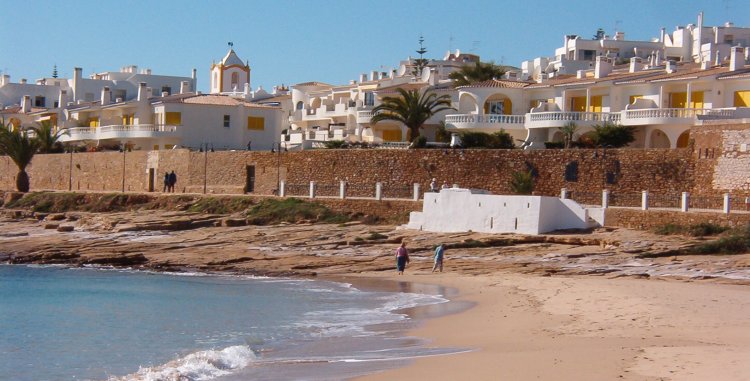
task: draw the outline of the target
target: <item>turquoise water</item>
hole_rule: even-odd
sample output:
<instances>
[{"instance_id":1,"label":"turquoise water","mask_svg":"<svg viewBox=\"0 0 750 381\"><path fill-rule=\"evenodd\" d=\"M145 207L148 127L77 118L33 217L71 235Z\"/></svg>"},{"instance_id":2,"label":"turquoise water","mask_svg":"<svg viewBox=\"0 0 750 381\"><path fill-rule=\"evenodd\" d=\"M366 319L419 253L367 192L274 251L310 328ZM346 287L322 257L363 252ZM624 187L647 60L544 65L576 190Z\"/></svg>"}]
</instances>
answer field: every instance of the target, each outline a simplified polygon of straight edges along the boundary
<instances>
[{"instance_id":1,"label":"turquoise water","mask_svg":"<svg viewBox=\"0 0 750 381\"><path fill-rule=\"evenodd\" d=\"M411 324L406 315L396 312L401 308L446 302L442 297L406 292L362 291L347 284L323 281L222 276L176 275L110 270L0 265L0 380L31 380L182 379L187 380L340 379L399 365L411 357L450 352L425 348L423 341L403 336L403 330Z\"/></svg>"}]
</instances>

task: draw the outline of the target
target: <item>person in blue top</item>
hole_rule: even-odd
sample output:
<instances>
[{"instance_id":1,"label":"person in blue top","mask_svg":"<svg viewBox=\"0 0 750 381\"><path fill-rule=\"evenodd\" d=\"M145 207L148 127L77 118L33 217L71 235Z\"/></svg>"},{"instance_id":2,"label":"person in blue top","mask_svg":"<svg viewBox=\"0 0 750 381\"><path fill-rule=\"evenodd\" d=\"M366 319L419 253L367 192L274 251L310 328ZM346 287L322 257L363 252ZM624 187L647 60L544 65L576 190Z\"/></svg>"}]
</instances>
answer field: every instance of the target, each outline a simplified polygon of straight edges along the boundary
<instances>
[{"instance_id":1,"label":"person in blue top","mask_svg":"<svg viewBox=\"0 0 750 381\"><path fill-rule=\"evenodd\" d=\"M439 244L435 250L434 261L434 265L432 269L432 273L439 269L440 272L443 272L443 265L444 253L445 249L444 244Z\"/></svg>"}]
</instances>

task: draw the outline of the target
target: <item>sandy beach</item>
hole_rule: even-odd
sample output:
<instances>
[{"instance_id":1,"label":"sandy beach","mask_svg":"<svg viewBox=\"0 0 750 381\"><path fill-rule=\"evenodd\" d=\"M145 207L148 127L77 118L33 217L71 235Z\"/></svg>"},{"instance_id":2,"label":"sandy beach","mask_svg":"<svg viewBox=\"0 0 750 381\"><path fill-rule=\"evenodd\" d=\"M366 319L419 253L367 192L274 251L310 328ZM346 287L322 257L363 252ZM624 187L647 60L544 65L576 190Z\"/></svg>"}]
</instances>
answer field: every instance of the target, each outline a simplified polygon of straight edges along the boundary
<instances>
[{"instance_id":1,"label":"sandy beach","mask_svg":"<svg viewBox=\"0 0 750 381\"><path fill-rule=\"evenodd\" d=\"M694 241L682 236L661 236L624 229L604 229L587 233L562 233L540 236L486 235L475 233L441 234L401 230L393 226L353 224L291 224L271 226L227 226L220 216L145 211L124 213L51 215L41 219L15 215L0 219L3 252L0 261L19 263L59 263L75 265L110 265L161 271L194 271L330 278L353 277L365 281L407 281L410 292L419 292L420 285L439 285L452 291L448 297L455 303L473 306L460 312L428 320L410 334L431 340L430 346L466 349L465 353L416 359L410 366L365 376L362 380L453 380L465 377L475 380L750 380L750 255L689 256L668 254ZM404 276L396 276L393 252L401 240L407 240L413 258ZM432 274L432 245L437 242L447 243L445 272ZM417 309L410 312L416 318L428 316Z\"/></svg>"},{"instance_id":2,"label":"sandy beach","mask_svg":"<svg viewBox=\"0 0 750 381\"><path fill-rule=\"evenodd\" d=\"M599 277L540 277L507 273L476 277L451 273L449 264L448 273L436 274L412 272L399 279L434 283L458 289L460 293L454 300L475 302L476 306L466 311L431 320L411 333L416 336L432 338L432 345L476 349L467 353L418 359L411 366L368 376L361 380L454 380L464 376L476 380L747 380L750 376L750 317L750 290L747 286L662 280L614 279Z\"/></svg>"}]
</instances>

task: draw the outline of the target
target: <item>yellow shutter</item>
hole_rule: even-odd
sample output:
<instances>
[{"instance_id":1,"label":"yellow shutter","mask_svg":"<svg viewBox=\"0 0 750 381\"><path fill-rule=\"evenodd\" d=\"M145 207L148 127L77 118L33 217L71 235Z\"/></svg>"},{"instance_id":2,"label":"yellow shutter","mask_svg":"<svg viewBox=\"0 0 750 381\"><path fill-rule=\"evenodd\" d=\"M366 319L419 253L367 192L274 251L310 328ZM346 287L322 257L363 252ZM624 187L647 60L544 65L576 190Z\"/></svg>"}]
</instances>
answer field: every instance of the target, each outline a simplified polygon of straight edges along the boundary
<instances>
[{"instance_id":1,"label":"yellow shutter","mask_svg":"<svg viewBox=\"0 0 750 381\"><path fill-rule=\"evenodd\" d=\"M572 97L571 100L571 110L569 111L578 112L583 112L587 110L585 110L586 104L586 97Z\"/></svg>"},{"instance_id":2,"label":"yellow shutter","mask_svg":"<svg viewBox=\"0 0 750 381\"><path fill-rule=\"evenodd\" d=\"M165 115L165 124L168 125L181 125L181 113L179 112L166 112Z\"/></svg>"},{"instance_id":3,"label":"yellow shutter","mask_svg":"<svg viewBox=\"0 0 750 381\"><path fill-rule=\"evenodd\" d=\"M508 98L507 97L504 101L504 114L507 115L511 115L512 113L512 101Z\"/></svg>"},{"instance_id":4,"label":"yellow shutter","mask_svg":"<svg viewBox=\"0 0 750 381\"><path fill-rule=\"evenodd\" d=\"M590 99L589 111L592 112L601 112L602 110L602 96L592 96Z\"/></svg>"},{"instance_id":5,"label":"yellow shutter","mask_svg":"<svg viewBox=\"0 0 750 381\"><path fill-rule=\"evenodd\" d=\"M402 139L402 135L400 130L386 130L382 132L383 139L384 141L389 142L400 142Z\"/></svg>"},{"instance_id":6,"label":"yellow shutter","mask_svg":"<svg viewBox=\"0 0 750 381\"><path fill-rule=\"evenodd\" d=\"M685 92L679 92L677 93L671 93L670 103L670 107L673 108L686 108L687 106L687 93Z\"/></svg>"},{"instance_id":7,"label":"yellow shutter","mask_svg":"<svg viewBox=\"0 0 750 381\"><path fill-rule=\"evenodd\" d=\"M89 127L93 127L94 128L99 127L99 118L97 117L93 117L89 119Z\"/></svg>"},{"instance_id":8,"label":"yellow shutter","mask_svg":"<svg viewBox=\"0 0 750 381\"><path fill-rule=\"evenodd\" d=\"M127 115L123 115L122 118L122 125L128 125L128 117Z\"/></svg>"},{"instance_id":9,"label":"yellow shutter","mask_svg":"<svg viewBox=\"0 0 750 381\"><path fill-rule=\"evenodd\" d=\"M750 107L750 90L745 90L743 91L736 91L734 95L734 103L733 107Z\"/></svg>"},{"instance_id":10,"label":"yellow shutter","mask_svg":"<svg viewBox=\"0 0 750 381\"><path fill-rule=\"evenodd\" d=\"M643 95L631 95L629 98L629 104L631 104L635 103L636 100L639 99L643 98Z\"/></svg>"},{"instance_id":11,"label":"yellow shutter","mask_svg":"<svg viewBox=\"0 0 750 381\"><path fill-rule=\"evenodd\" d=\"M257 117L249 116L247 119L247 129L250 130L264 130L264 118L262 117Z\"/></svg>"},{"instance_id":12,"label":"yellow shutter","mask_svg":"<svg viewBox=\"0 0 750 381\"><path fill-rule=\"evenodd\" d=\"M691 95L691 101L690 108L698 109L702 109L704 106L704 93L703 91L700 91L696 92L692 92Z\"/></svg>"}]
</instances>

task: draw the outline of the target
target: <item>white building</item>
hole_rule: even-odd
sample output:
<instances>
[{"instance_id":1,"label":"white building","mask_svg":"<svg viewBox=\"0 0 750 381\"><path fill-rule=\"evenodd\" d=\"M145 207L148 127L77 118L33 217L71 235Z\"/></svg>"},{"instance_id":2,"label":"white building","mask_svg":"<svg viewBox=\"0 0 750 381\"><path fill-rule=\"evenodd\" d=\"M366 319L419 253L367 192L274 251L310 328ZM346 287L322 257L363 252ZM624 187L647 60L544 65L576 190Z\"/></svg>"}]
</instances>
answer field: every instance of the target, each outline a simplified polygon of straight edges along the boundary
<instances>
[{"instance_id":1,"label":"white building","mask_svg":"<svg viewBox=\"0 0 750 381\"><path fill-rule=\"evenodd\" d=\"M261 90L250 92L250 68L243 63L231 48L222 61L211 66L212 94L195 93L196 71L189 77L153 75L148 69L139 72L135 66L123 67L120 72L102 72L83 79L81 68L75 68L73 79L46 78L38 80L36 84L12 83L7 75L0 78L0 100L3 106L0 114L10 126L19 127L32 126L47 119L55 126L68 132L61 140L71 144L111 148L124 145L136 149L169 149L176 146L198 148L205 146L217 149L258 149L269 150L279 144L279 138L290 109L289 102L279 102L288 93L285 87L271 94ZM262 104L255 101L265 100Z\"/></svg>"},{"instance_id":2,"label":"white building","mask_svg":"<svg viewBox=\"0 0 750 381\"><path fill-rule=\"evenodd\" d=\"M300 83L292 86L292 102L294 110L290 118L291 132L288 137L290 144L313 146L315 142L346 139L352 141L359 141L380 143L389 142L403 142L409 140L409 130L403 125L390 121L383 121L376 124L370 123L373 108L379 105L386 96L398 96L397 88L408 90L433 91L439 95L448 94L455 102L457 93L453 88L448 75L464 66L479 61L479 56L457 52L448 52L443 60L430 60L420 74L415 72L414 66L415 60L411 58L400 62L398 69L383 71L372 71L369 75L365 73L360 75L359 80L352 80L348 85L333 85L317 82ZM424 134L429 137L434 136L434 131L447 113L443 112L432 117L425 125Z\"/></svg>"}]
</instances>

